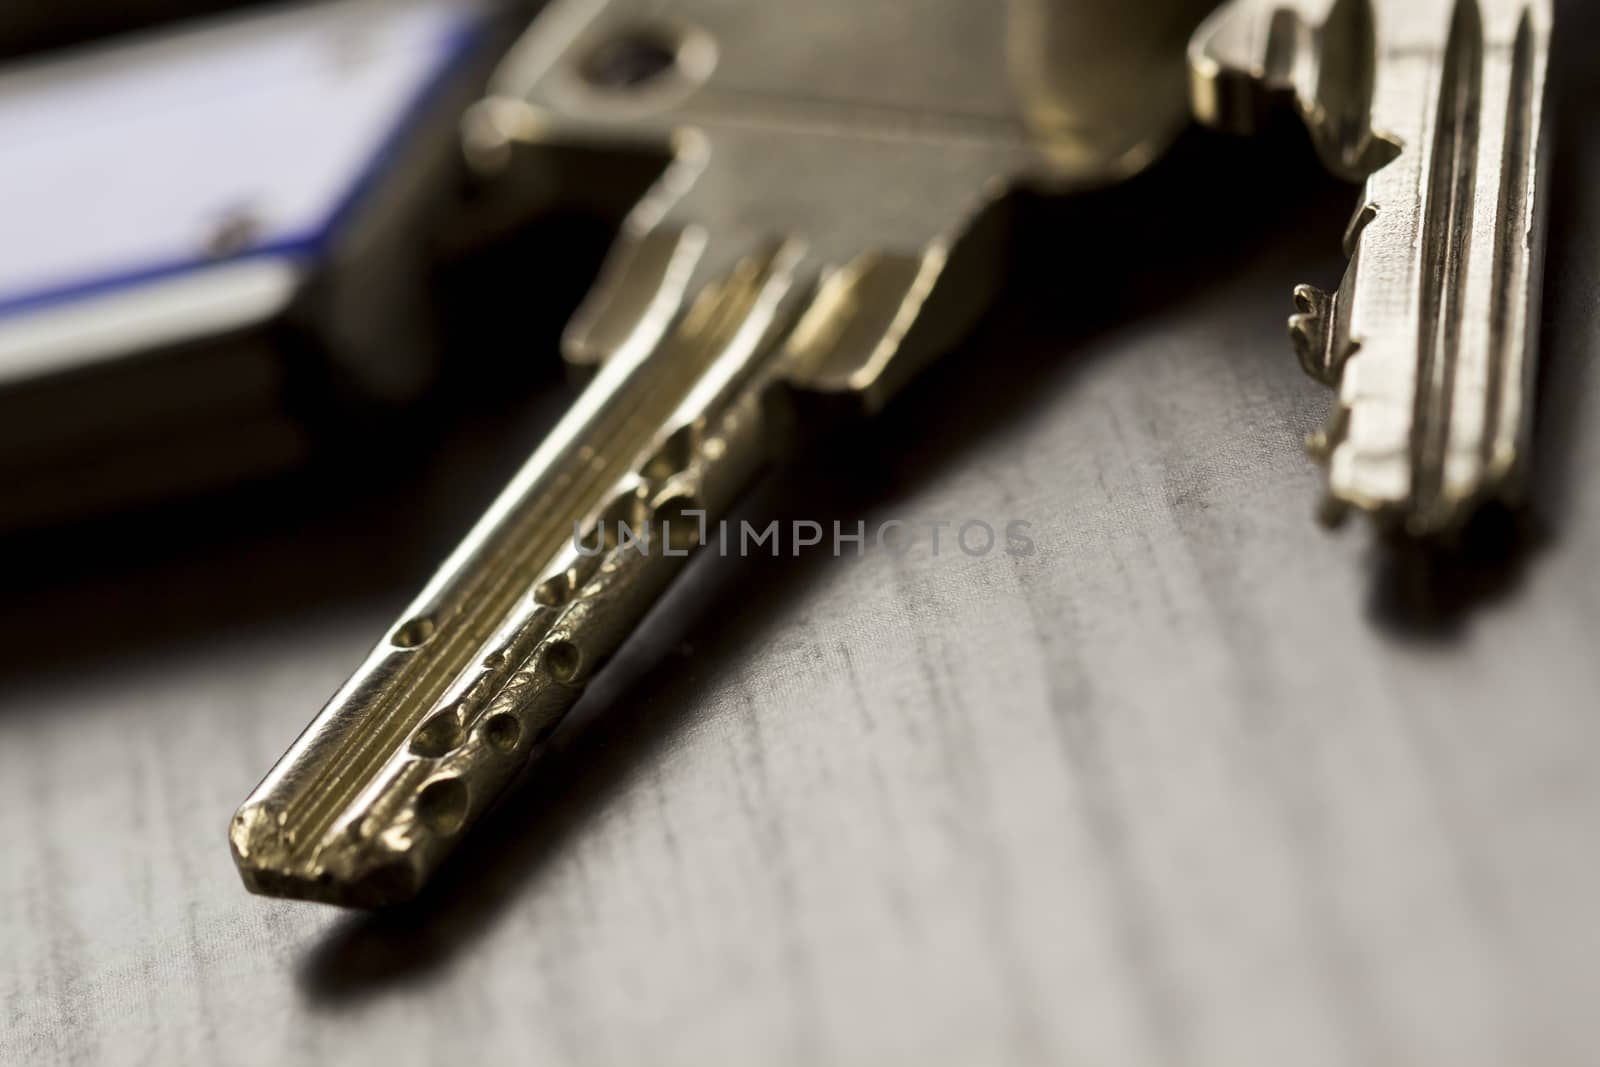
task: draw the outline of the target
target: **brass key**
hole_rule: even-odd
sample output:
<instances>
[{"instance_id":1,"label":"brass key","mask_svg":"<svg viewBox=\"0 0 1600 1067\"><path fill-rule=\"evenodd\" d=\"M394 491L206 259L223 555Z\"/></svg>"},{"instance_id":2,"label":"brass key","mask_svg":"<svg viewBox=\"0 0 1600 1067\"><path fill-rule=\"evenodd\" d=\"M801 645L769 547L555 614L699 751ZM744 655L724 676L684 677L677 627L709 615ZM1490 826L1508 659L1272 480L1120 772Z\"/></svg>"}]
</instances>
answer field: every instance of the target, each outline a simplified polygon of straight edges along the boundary
<instances>
[{"instance_id":1,"label":"brass key","mask_svg":"<svg viewBox=\"0 0 1600 1067\"><path fill-rule=\"evenodd\" d=\"M1339 390L1333 417L1308 446L1328 467L1328 516L1336 519L1352 507L1373 514L1384 527L1419 539L1450 538L1487 502L1518 503L1528 465L1546 214L1544 101L1552 14L1548 0L1234 0L1203 25L1191 48L1196 113L1209 124L1248 132L1280 101L1290 101L1303 116L1322 155L1335 172L1366 184L1344 242L1351 265L1336 293L1300 286L1291 330L1305 370Z\"/></svg>"},{"instance_id":2,"label":"brass key","mask_svg":"<svg viewBox=\"0 0 1600 1067\"><path fill-rule=\"evenodd\" d=\"M686 553L775 453L826 427L834 410L876 411L931 357L956 341L987 305L1001 275L1003 199L1020 184L1068 191L1130 176L1154 159L1187 120L1184 42L1210 5L1206 0L1014 0L1005 7L958 0L816 0L799 6L741 0L556 0L515 46L465 127L468 152L482 169L512 174L525 162L557 170L586 154L670 145L671 165L629 217L601 278L565 336L565 357L596 372L570 411L405 613L241 807L230 829L235 859L251 891L351 905L379 905L411 897L526 763L683 564ZM655 532L645 551L618 535L619 524Z\"/></svg>"}]
</instances>

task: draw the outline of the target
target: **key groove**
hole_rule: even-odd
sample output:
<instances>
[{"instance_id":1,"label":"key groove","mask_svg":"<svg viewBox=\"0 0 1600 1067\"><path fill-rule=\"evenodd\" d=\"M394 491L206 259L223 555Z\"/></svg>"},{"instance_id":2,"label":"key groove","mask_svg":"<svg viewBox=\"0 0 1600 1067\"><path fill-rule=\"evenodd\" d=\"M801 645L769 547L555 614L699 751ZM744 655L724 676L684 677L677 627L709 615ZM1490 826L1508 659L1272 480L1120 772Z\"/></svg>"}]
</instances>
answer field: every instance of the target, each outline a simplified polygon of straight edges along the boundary
<instances>
[{"instance_id":1,"label":"key groove","mask_svg":"<svg viewBox=\"0 0 1600 1067\"><path fill-rule=\"evenodd\" d=\"M1456 0L1448 38L1435 123L1431 171L1424 212L1420 331L1412 432L1412 489L1420 516L1426 522L1438 504L1442 488L1457 364L1459 360L1467 262L1470 255L1482 96L1483 60L1483 26L1477 0Z\"/></svg>"},{"instance_id":2,"label":"key groove","mask_svg":"<svg viewBox=\"0 0 1600 1067\"><path fill-rule=\"evenodd\" d=\"M586 515L601 504L627 464L649 449L665 417L681 403L742 323L760 292L769 263L742 263L732 276L707 288L686 315L659 358L648 360L626 388L629 402L612 408L603 419L587 453L593 457L580 476L566 476L560 497L536 499L488 558L466 569L463 581L443 592L436 630L424 654L400 653L414 657L379 692L376 703L352 726L313 789L301 791L287 807L284 828L292 836L291 863L313 865L334 822L373 777L375 757L394 751L466 668L518 599L524 596L569 534L566 526L549 522L552 516Z\"/></svg>"},{"instance_id":3,"label":"key groove","mask_svg":"<svg viewBox=\"0 0 1600 1067\"><path fill-rule=\"evenodd\" d=\"M1525 329L1526 303L1521 314L1513 315L1514 302L1528 299L1531 177L1536 141L1534 116L1536 51L1532 11L1525 7L1521 13L1514 43L1504 143L1505 154L1499 197L1500 214L1496 224L1489 359L1490 371L1480 458L1487 468L1498 466L1497 448L1504 423L1502 407L1509 392L1507 377L1517 369L1512 364L1512 351L1525 342L1517 334Z\"/></svg>"}]
</instances>

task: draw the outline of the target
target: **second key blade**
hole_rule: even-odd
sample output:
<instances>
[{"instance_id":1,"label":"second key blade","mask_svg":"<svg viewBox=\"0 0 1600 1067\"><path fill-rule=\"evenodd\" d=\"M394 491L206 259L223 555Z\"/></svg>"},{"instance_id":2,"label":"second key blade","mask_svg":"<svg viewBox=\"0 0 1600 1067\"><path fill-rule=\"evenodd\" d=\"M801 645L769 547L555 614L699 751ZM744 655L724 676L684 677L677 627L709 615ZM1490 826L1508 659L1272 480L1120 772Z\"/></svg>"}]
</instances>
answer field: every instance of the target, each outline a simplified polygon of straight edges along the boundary
<instances>
[{"instance_id":1,"label":"second key blade","mask_svg":"<svg viewBox=\"0 0 1600 1067\"><path fill-rule=\"evenodd\" d=\"M1366 185L1345 241L1351 264L1337 292L1300 287L1291 328L1303 364L1311 375L1338 388L1338 398L1328 428L1311 439L1311 451L1328 465L1330 517L1355 507L1413 538L1453 536L1483 503L1518 503L1528 462L1546 212L1543 149L1547 136L1544 100L1552 17L1547 0L1235 0L1203 26L1190 50L1196 112L1208 124L1248 131L1279 98L1294 101L1331 169Z\"/></svg>"}]
</instances>

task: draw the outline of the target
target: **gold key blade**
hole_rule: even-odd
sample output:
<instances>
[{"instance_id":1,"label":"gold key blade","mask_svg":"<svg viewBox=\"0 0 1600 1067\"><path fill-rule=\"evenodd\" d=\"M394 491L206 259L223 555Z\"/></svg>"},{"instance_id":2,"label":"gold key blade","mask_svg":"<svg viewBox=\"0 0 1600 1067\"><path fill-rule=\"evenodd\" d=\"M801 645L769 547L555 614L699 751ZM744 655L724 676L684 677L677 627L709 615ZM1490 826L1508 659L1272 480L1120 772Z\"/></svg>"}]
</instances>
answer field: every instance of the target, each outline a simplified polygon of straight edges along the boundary
<instances>
[{"instance_id":1,"label":"gold key blade","mask_svg":"<svg viewBox=\"0 0 1600 1067\"><path fill-rule=\"evenodd\" d=\"M1546 214L1544 103L1552 14L1548 0L1233 0L1198 31L1191 52L1196 112L1204 122L1247 131L1276 100L1293 100L1331 168L1366 185L1345 241L1351 265L1336 293L1300 286L1291 329L1304 367L1339 392L1330 424L1308 444L1327 465L1330 518L1354 508L1373 514L1383 526L1420 539L1452 537L1486 502L1518 503L1528 462Z\"/></svg>"},{"instance_id":2,"label":"gold key blade","mask_svg":"<svg viewBox=\"0 0 1600 1067\"><path fill-rule=\"evenodd\" d=\"M629 218L601 278L564 338L568 360L599 369L577 403L407 611L241 807L232 824L232 849L247 887L258 892L369 907L410 898L538 749L594 675L637 625L700 538L782 444L814 432L834 408L875 412L922 363L957 339L982 311L1001 274L1001 199L1021 181L1071 188L1122 178L1150 161L1187 120L1182 46L1209 3L1015 0L1005 12L960 0L824 0L757 11L720 0L557 0L532 25L465 126L471 158L506 176L613 147L670 144L674 161Z\"/></svg>"}]
</instances>

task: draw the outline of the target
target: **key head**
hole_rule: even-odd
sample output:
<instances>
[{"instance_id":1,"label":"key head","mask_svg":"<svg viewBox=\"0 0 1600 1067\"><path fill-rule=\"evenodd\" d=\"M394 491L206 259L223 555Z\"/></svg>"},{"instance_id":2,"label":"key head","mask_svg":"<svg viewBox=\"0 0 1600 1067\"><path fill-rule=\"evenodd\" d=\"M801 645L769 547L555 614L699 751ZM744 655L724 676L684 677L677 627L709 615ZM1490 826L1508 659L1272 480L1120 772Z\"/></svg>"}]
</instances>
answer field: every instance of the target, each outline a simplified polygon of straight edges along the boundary
<instances>
[{"instance_id":1,"label":"key head","mask_svg":"<svg viewBox=\"0 0 1600 1067\"><path fill-rule=\"evenodd\" d=\"M814 314L808 344L792 352L786 378L799 388L855 394L874 409L931 353L949 342L986 302L1001 275L995 204L1018 181L1068 189L1110 182L1145 167L1187 121L1182 46L1213 0L1173 0L1136 4L1113 0L1011 0L1004 8L958 0L825 0L781 7L738 0L559 0L544 12L508 57L467 129L473 156L491 167L511 149L563 143L670 146L674 161L651 195L633 212L609 268L567 335L566 355L577 364L598 364L646 332L654 343L671 318L661 314L775 237L793 239L806 249L800 277L831 276L822 303L799 302ZM646 240L698 245L691 271L667 278L657 270L664 257L638 248ZM847 307L857 328L842 329Z\"/></svg>"},{"instance_id":2,"label":"key head","mask_svg":"<svg viewBox=\"0 0 1600 1067\"><path fill-rule=\"evenodd\" d=\"M1365 186L1345 241L1351 264L1336 293L1300 286L1291 332L1306 370L1339 390L1330 425L1308 443L1314 455L1328 463L1330 516L1354 507L1376 515L1384 526L1418 538L1451 537L1486 502L1518 503L1528 457L1546 210L1543 157L1547 137L1544 102L1552 14L1548 0L1234 0L1202 25L1190 47L1191 93L1196 115L1209 125L1249 133L1273 110L1291 106L1304 120L1331 170Z\"/></svg>"}]
</instances>

